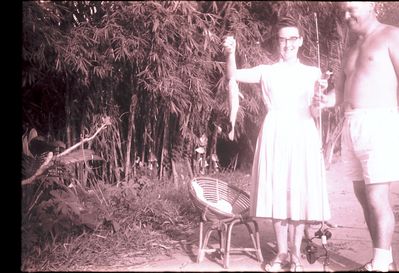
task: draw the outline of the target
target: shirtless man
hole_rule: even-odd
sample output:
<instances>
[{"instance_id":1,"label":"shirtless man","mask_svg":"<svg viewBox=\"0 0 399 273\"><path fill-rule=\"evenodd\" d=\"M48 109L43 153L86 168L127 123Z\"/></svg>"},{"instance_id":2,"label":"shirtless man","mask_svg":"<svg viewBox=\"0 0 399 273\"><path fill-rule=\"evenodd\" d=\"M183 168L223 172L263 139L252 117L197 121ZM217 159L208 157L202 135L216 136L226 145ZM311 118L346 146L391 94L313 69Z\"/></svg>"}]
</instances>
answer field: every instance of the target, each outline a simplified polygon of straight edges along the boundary
<instances>
[{"instance_id":1,"label":"shirtless man","mask_svg":"<svg viewBox=\"0 0 399 273\"><path fill-rule=\"evenodd\" d=\"M399 181L399 115L398 111L399 91L399 28L381 23L377 20L373 2L348 2L340 4L347 23L350 30L357 35L357 39L350 47L345 54L341 72L338 76L335 86L336 103L345 109L345 121L342 136L342 157L346 168L346 172L353 182L354 192L363 209L364 215L372 241L373 249L373 259L358 270L361 271L382 271L395 270L396 266L393 260L391 246L394 230L395 220L390 201L390 183Z\"/></svg>"}]
</instances>

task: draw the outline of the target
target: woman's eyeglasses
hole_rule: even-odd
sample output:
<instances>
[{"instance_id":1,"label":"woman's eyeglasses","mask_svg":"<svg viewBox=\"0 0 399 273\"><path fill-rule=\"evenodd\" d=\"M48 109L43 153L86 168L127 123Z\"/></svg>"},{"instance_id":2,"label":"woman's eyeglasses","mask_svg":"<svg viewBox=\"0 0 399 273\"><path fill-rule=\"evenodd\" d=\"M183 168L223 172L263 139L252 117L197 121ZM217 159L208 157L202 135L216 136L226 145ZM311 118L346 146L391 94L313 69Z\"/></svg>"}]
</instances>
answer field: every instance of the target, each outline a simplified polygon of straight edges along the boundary
<instances>
[{"instance_id":1,"label":"woman's eyeglasses","mask_svg":"<svg viewBox=\"0 0 399 273\"><path fill-rule=\"evenodd\" d=\"M278 37L278 42L281 44L291 44L297 41L300 37L296 36L291 36L293 37L286 38L282 37Z\"/></svg>"}]
</instances>

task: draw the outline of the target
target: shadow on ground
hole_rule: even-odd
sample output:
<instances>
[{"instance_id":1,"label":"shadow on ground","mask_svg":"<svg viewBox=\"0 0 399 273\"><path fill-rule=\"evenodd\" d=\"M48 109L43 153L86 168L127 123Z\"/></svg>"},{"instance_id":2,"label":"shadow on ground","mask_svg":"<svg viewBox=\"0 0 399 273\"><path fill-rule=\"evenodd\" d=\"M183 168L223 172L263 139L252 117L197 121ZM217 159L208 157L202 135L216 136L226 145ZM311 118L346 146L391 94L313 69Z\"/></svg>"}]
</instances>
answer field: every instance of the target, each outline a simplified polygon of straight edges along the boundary
<instances>
[{"instance_id":1,"label":"shadow on ground","mask_svg":"<svg viewBox=\"0 0 399 273\"><path fill-rule=\"evenodd\" d=\"M320 239L314 239L313 242L317 248L316 256L318 259L313 263L309 263L305 254L305 247L307 246L307 242L305 239L302 244L302 258L305 269L312 271L345 271L363 266L362 264L338 253L343 248L349 248L346 244L344 245L333 242L328 242L327 248L328 264L326 268L323 267L325 259L325 252L321 244ZM277 252L277 247L271 231L271 224L259 222L262 236L262 253L264 262L259 265L260 269L264 268L267 262L271 261L275 256ZM180 243L181 251L189 258L192 263L196 263L197 261L198 242L199 230L196 230L189 238L189 240ZM237 226L232 235L232 247L251 247L250 238L244 226ZM221 270L223 270L223 254L219 251L205 254L204 260L219 265ZM251 260L256 263L257 261L256 255L252 252L232 252L229 259L233 260L239 258L240 261ZM219 237L215 231L211 236L209 242L208 247L214 249L219 249Z\"/></svg>"}]
</instances>

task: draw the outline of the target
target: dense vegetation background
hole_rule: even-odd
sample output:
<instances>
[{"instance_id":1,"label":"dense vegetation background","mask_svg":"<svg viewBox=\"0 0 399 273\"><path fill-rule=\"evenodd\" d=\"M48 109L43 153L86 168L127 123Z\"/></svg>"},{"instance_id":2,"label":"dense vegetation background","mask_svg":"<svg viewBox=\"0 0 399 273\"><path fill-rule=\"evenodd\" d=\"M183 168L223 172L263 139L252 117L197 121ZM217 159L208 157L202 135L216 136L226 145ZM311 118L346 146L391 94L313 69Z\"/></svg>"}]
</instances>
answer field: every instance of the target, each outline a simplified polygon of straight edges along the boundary
<instances>
[{"instance_id":1,"label":"dense vegetation background","mask_svg":"<svg viewBox=\"0 0 399 273\"><path fill-rule=\"evenodd\" d=\"M201 174L220 174L239 170L246 172L250 167L259 125L266 113L255 85L240 85L243 95L236 128L237 141L231 142L226 139L229 128L228 109L222 40L225 35L234 35L238 41L237 58L239 68L274 62L272 28L280 14L292 14L298 17L305 30L305 42L301 52L301 59L308 64L318 65L316 35L317 30L320 38L320 64L322 71L339 69L342 53L350 39L337 6L334 2L280 1L233 1L126 1L27 1L22 3L22 69L21 73L22 115L22 142L25 146L22 164L22 179L29 179L44 162L49 151L58 154L77 143L84 142L66 157L58 157L42 174L22 185L22 269L61 269L73 264L77 248L82 264L85 251L93 251L93 245L98 248L96 260L88 256L91 264L103 262L101 243L88 240L93 233L108 239L108 248L117 241L117 249L153 248L145 238L157 238L153 232L158 229L160 238L173 238L178 230L189 229L194 211L183 186L191 176ZM378 14L384 22L399 26L399 2L378 2ZM233 176L232 182L242 183L240 176ZM65 247L65 240L69 240L70 248ZM317 14L318 30L315 25Z\"/></svg>"}]
</instances>

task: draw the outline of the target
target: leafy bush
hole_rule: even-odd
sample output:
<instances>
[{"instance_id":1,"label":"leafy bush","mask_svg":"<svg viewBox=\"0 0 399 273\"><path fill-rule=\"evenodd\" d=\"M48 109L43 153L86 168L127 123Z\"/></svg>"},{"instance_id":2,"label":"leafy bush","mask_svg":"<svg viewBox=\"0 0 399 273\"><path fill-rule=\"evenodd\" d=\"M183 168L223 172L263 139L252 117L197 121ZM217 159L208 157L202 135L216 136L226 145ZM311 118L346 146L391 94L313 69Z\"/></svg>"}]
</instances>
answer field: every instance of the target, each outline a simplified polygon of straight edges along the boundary
<instances>
[{"instance_id":1,"label":"leafy bush","mask_svg":"<svg viewBox=\"0 0 399 273\"><path fill-rule=\"evenodd\" d=\"M65 262L60 264L60 256L67 256L69 262L76 259L76 264L85 264L88 260L80 260L82 253L78 255L60 246L67 244L73 249L78 249L77 245L86 250L85 255L89 256L95 254L90 250L92 244L96 244L96 260L101 264L111 257L98 259L99 252L113 251L117 253L121 251L145 249L144 253L149 253L160 250L154 246L160 245L165 246L165 241L188 237L186 231L192 231L195 224L195 209L189 199L187 190L183 187L176 189L168 180L156 180L143 176L132 180L112 185L99 181L95 184L85 187L73 178L68 187L61 184L59 180L47 178L25 188L25 192L35 192L34 204L28 202L23 206L22 241L22 268L38 270L43 270L38 266L46 261L46 268L60 270L64 267L68 268ZM100 237L106 241L93 242ZM111 237L115 244L110 243ZM57 252L52 251L57 248Z\"/></svg>"}]
</instances>

